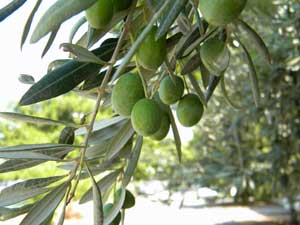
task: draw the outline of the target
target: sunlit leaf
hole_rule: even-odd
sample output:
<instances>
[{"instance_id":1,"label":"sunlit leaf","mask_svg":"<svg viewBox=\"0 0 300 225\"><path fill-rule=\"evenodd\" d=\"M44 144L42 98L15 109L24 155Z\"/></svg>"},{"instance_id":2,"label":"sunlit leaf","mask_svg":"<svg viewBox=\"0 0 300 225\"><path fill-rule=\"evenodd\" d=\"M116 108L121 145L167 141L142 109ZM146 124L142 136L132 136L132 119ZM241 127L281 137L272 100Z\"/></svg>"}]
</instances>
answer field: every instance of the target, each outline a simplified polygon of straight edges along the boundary
<instances>
[{"instance_id":1,"label":"sunlit leaf","mask_svg":"<svg viewBox=\"0 0 300 225\"><path fill-rule=\"evenodd\" d=\"M43 37L50 32L51 32L61 25L63 22L80 12L89 7L94 3L97 1L95 0L57 0L45 13L39 21L35 29L34 30L30 40L31 43L34 43L38 41Z\"/></svg>"},{"instance_id":2,"label":"sunlit leaf","mask_svg":"<svg viewBox=\"0 0 300 225\"><path fill-rule=\"evenodd\" d=\"M122 183L122 184L125 188L129 183L134 173L136 167L138 163L139 158L141 151L143 143L143 136L138 136L136 142L135 146L133 150L129 159L129 161L125 172L124 175Z\"/></svg>"},{"instance_id":3,"label":"sunlit leaf","mask_svg":"<svg viewBox=\"0 0 300 225\"><path fill-rule=\"evenodd\" d=\"M42 53L41 57L44 57L45 55L48 51L53 43L58 32L60 27L56 27L56 28L52 30L47 42Z\"/></svg>"},{"instance_id":4,"label":"sunlit leaf","mask_svg":"<svg viewBox=\"0 0 300 225\"><path fill-rule=\"evenodd\" d=\"M121 171L122 170L117 170L107 175L97 182L97 185L101 191L103 193L111 187L114 182L115 182ZM92 200L93 198L93 191L91 187L90 189L85 192L81 198L79 202L79 204L83 204L87 202Z\"/></svg>"},{"instance_id":5,"label":"sunlit leaf","mask_svg":"<svg viewBox=\"0 0 300 225\"><path fill-rule=\"evenodd\" d=\"M35 14L39 8L40 4L41 4L42 0L37 0L35 5L28 18L24 27L23 34L22 32L21 45L21 50L27 38L28 34L29 33L32 22L35 15Z\"/></svg>"},{"instance_id":6,"label":"sunlit leaf","mask_svg":"<svg viewBox=\"0 0 300 225\"><path fill-rule=\"evenodd\" d=\"M201 103L205 106L207 106L206 99L205 101L205 96L197 80L194 76L195 75L189 74L188 73L188 77L193 87L200 99Z\"/></svg>"},{"instance_id":7,"label":"sunlit leaf","mask_svg":"<svg viewBox=\"0 0 300 225\"><path fill-rule=\"evenodd\" d=\"M25 217L20 224L21 225L39 225L48 218L48 216L52 214L62 200L65 194L69 184L69 182L67 182L62 184L54 189L35 204L29 212Z\"/></svg>"},{"instance_id":8,"label":"sunlit leaf","mask_svg":"<svg viewBox=\"0 0 300 225\"><path fill-rule=\"evenodd\" d=\"M240 40L239 42L243 49L245 54L245 58L249 68L249 76L251 83L252 92L255 105L258 107L260 102L260 91L258 81L257 72L256 74L256 69L253 62L251 57L247 49Z\"/></svg>"},{"instance_id":9,"label":"sunlit leaf","mask_svg":"<svg viewBox=\"0 0 300 225\"><path fill-rule=\"evenodd\" d=\"M69 36L69 43L72 43L75 36L80 27L87 21L85 16L84 16L80 18L75 24L72 28Z\"/></svg>"},{"instance_id":10,"label":"sunlit leaf","mask_svg":"<svg viewBox=\"0 0 300 225\"><path fill-rule=\"evenodd\" d=\"M181 140L180 136L176 123L172 112L170 108L169 109L169 113L168 111L170 121L171 123L171 127L173 132L175 144L176 146L177 154L179 162L181 162L182 156L181 144Z\"/></svg>"},{"instance_id":11,"label":"sunlit leaf","mask_svg":"<svg viewBox=\"0 0 300 225\"><path fill-rule=\"evenodd\" d=\"M0 193L0 206L5 206L14 204L25 200L33 197L42 193L49 191L49 189L45 187L64 178L66 176L55 176L57 177L40 178L28 180L21 182L17 183L13 185L3 189Z\"/></svg>"},{"instance_id":12,"label":"sunlit leaf","mask_svg":"<svg viewBox=\"0 0 300 225\"><path fill-rule=\"evenodd\" d=\"M14 208L0 207L0 221L4 221L18 216L28 212L33 206L33 204L29 204L18 208Z\"/></svg>"},{"instance_id":13,"label":"sunlit leaf","mask_svg":"<svg viewBox=\"0 0 300 225\"><path fill-rule=\"evenodd\" d=\"M87 164L86 163L86 168L89 174L92 181L93 202L93 207L94 225L103 225L104 217L103 209L102 196L101 191L92 174Z\"/></svg>"},{"instance_id":14,"label":"sunlit leaf","mask_svg":"<svg viewBox=\"0 0 300 225\"><path fill-rule=\"evenodd\" d=\"M20 101L19 105L27 105L31 104L52 98L56 97L62 94L66 93L74 88L89 76L100 70L100 66L96 64L92 63L84 63L76 61L70 61L59 67L51 71L47 74L39 81L32 86L25 94ZM93 51L95 55L105 61L110 60L116 45L116 39L111 39L111 41L104 44L99 48Z\"/></svg>"},{"instance_id":15,"label":"sunlit leaf","mask_svg":"<svg viewBox=\"0 0 300 225\"><path fill-rule=\"evenodd\" d=\"M109 146L108 147L107 158L109 159L114 157L125 145L132 136L134 134L134 130L132 127L131 122L132 121L128 120L127 121L112 139Z\"/></svg>"},{"instance_id":16,"label":"sunlit leaf","mask_svg":"<svg viewBox=\"0 0 300 225\"><path fill-rule=\"evenodd\" d=\"M69 43L62 43L60 46L63 50L64 51L72 53L74 55L76 60L82 62L86 62L95 63L101 65L105 65L108 63L97 57L97 56L87 49L78 45L73 44Z\"/></svg>"},{"instance_id":17,"label":"sunlit leaf","mask_svg":"<svg viewBox=\"0 0 300 225\"><path fill-rule=\"evenodd\" d=\"M19 81L24 84L29 84L31 85L35 83L35 80L33 76L25 74L20 74L18 78Z\"/></svg>"},{"instance_id":18,"label":"sunlit leaf","mask_svg":"<svg viewBox=\"0 0 300 225\"><path fill-rule=\"evenodd\" d=\"M261 37L260 37L254 29L245 22L242 20L237 20L237 24L247 33L246 37L249 38L252 44L252 45L261 55L267 62L271 63L271 56L269 52L268 48Z\"/></svg>"},{"instance_id":19,"label":"sunlit leaf","mask_svg":"<svg viewBox=\"0 0 300 225\"><path fill-rule=\"evenodd\" d=\"M187 0L177 0L173 1L169 1L169 3L165 10L165 12L161 21L161 23L157 32L156 37L158 39L164 36L168 31L170 27L173 23L179 14L182 9L186 6Z\"/></svg>"},{"instance_id":20,"label":"sunlit leaf","mask_svg":"<svg viewBox=\"0 0 300 225\"><path fill-rule=\"evenodd\" d=\"M39 117L31 116L18 113L8 112L0 112L0 117L5 119L12 120L20 121L30 123L46 125L65 125L75 127L78 125L66 122L63 122L55 120Z\"/></svg>"},{"instance_id":21,"label":"sunlit leaf","mask_svg":"<svg viewBox=\"0 0 300 225\"><path fill-rule=\"evenodd\" d=\"M26 1L27 0L14 0L12 1L4 7L0 9L0 22L7 18L9 16L23 5Z\"/></svg>"}]
</instances>

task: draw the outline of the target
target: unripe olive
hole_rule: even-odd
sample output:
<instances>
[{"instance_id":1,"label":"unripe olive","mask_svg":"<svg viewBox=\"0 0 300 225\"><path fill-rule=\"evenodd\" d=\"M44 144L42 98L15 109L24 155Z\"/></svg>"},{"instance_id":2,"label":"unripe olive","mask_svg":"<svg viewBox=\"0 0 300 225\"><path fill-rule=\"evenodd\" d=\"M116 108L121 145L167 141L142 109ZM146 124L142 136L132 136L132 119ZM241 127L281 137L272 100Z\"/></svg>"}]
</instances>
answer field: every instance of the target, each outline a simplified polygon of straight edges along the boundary
<instances>
[{"instance_id":1,"label":"unripe olive","mask_svg":"<svg viewBox=\"0 0 300 225\"><path fill-rule=\"evenodd\" d=\"M174 103L178 101L182 96L184 92L184 83L181 77L177 76L172 76L172 79L170 76L166 76L161 82L160 84L159 91L159 96L162 102L169 105Z\"/></svg>"},{"instance_id":2,"label":"unripe olive","mask_svg":"<svg viewBox=\"0 0 300 225\"><path fill-rule=\"evenodd\" d=\"M162 111L167 113L169 110L169 106L167 104L163 103L159 95L159 92L156 92L153 97L153 99L157 102L159 106Z\"/></svg>"},{"instance_id":3,"label":"unripe olive","mask_svg":"<svg viewBox=\"0 0 300 225\"><path fill-rule=\"evenodd\" d=\"M134 106L132 110L131 117L132 126L137 133L143 136L150 136L152 135L159 130L161 123L161 116L162 112L157 103L153 100L144 98L144 99L139 100Z\"/></svg>"},{"instance_id":4,"label":"unripe olive","mask_svg":"<svg viewBox=\"0 0 300 225\"><path fill-rule=\"evenodd\" d=\"M247 2L247 0L199 0L199 4L200 10L205 20L209 23L216 26L223 26L231 22L237 18L243 10L244 9Z\"/></svg>"},{"instance_id":5,"label":"unripe olive","mask_svg":"<svg viewBox=\"0 0 300 225\"><path fill-rule=\"evenodd\" d=\"M136 53L136 58L139 64L145 68L151 70L155 70L163 63L165 58L167 54L166 42L166 38L162 37L157 40L156 40L155 36L158 29L155 25L153 27L144 40L141 44Z\"/></svg>"},{"instance_id":6,"label":"unripe olive","mask_svg":"<svg viewBox=\"0 0 300 225\"><path fill-rule=\"evenodd\" d=\"M99 29L104 27L109 24L113 16L113 4L112 0L97 0L92 6L85 11L87 20L90 26L96 29Z\"/></svg>"},{"instance_id":7,"label":"unripe olive","mask_svg":"<svg viewBox=\"0 0 300 225\"><path fill-rule=\"evenodd\" d=\"M187 94L179 101L176 112L177 113L177 117L179 121L182 125L186 127L190 127L196 125L200 120L204 111L203 106L198 96L194 94Z\"/></svg>"},{"instance_id":8,"label":"unripe olive","mask_svg":"<svg viewBox=\"0 0 300 225\"><path fill-rule=\"evenodd\" d=\"M158 141L163 140L167 135L169 131L170 127L170 122L169 117L167 113L163 113L162 115L162 119L161 124L159 130L152 135L151 138Z\"/></svg>"},{"instance_id":9,"label":"unripe olive","mask_svg":"<svg viewBox=\"0 0 300 225\"><path fill-rule=\"evenodd\" d=\"M133 107L136 103L139 100L145 97L144 89L143 86L141 78L138 75L130 73L121 76L113 88L112 93L112 106L116 113L120 114L120 115L129 117L131 113Z\"/></svg>"},{"instance_id":10,"label":"unripe olive","mask_svg":"<svg viewBox=\"0 0 300 225\"><path fill-rule=\"evenodd\" d=\"M125 193L125 197L124 202L123 204L122 209L126 209L131 208L135 205L135 198L134 196L130 191L126 189ZM118 189L115 194L115 198L118 199L120 198L122 191L121 189Z\"/></svg>"},{"instance_id":11,"label":"unripe olive","mask_svg":"<svg viewBox=\"0 0 300 225\"><path fill-rule=\"evenodd\" d=\"M227 48L224 41L221 40L216 37L208 39L204 42L200 49L200 53L203 63L208 70L215 75L220 75L227 68L229 61L228 49Z\"/></svg>"}]
</instances>

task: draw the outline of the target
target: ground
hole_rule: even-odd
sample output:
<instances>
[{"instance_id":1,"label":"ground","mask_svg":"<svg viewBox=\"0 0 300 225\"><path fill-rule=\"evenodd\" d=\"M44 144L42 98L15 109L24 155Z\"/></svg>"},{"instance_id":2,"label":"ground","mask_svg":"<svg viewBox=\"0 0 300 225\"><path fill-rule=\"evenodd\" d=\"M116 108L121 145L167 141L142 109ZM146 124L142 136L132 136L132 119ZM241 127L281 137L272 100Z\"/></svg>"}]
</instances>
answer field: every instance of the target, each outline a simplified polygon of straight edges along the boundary
<instances>
[{"instance_id":1,"label":"ground","mask_svg":"<svg viewBox=\"0 0 300 225\"><path fill-rule=\"evenodd\" d=\"M181 209L174 206L169 206L156 202L151 201L143 197L139 197L136 202L136 206L134 208L127 210L125 218L125 225L141 225L139 224L148 225L164 225L168 224L177 225L181 225L185 224L192 225L269 225L275 225L284 224L280 222L288 219L288 215L287 211L278 206L274 205L237 206L223 206L201 207L185 207ZM80 205L75 204L70 208L68 210L68 218L65 222L65 225L93 225L92 207L92 203L86 203L88 204ZM22 218L22 216L13 220L1 222L1 225L17 225Z\"/></svg>"}]
</instances>

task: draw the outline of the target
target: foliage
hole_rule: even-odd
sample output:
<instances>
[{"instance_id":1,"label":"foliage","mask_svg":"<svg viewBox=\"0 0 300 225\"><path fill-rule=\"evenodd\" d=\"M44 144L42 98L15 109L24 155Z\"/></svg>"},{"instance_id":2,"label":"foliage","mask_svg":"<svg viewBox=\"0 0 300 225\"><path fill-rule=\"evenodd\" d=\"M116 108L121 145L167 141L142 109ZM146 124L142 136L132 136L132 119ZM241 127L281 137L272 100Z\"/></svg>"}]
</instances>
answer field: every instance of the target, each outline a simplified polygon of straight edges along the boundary
<instances>
[{"instance_id":1,"label":"foliage","mask_svg":"<svg viewBox=\"0 0 300 225\"><path fill-rule=\"evenodd\" d=\"M51 219L58 205L62 203L62 212L58 223L63 224L66 207L77 193L80 195L80 202L94 201L94 224L111 224L119 214L125 199L126 188L131 179L138 164L144 137L138 135L129 117L118 116L114 111L105 118L97 116L99 111L111 110L111 93L118 78L127 72L131 71L141 78L146 98L152 98L157 91L161 80L168 75L172 81L175 74L183 75L186 93L193 93L200 105L207 106L216 88L222 81L231 61L247 63L234 64L236 71L249 74L249 85L241 87L237 85L236 91L241 91L248 105L260 104L260 90L256 68L257 64L252 54L251 45L244 38L248 38L267 65L270 61L270 54L264 42L254 29L247 22L247 14L252 15L257 5L250 4L239 17L243 7L233 14L228 14L227 23L220 26L213 26L205 21L208 17L199 15L199 10L217 10L209 4L204 9L198 1L177 0L159 1L151 0L139 1L133 0L129 8L119 11L114 11L111 19L98 29L90 26L80 39L75 41L74 36L87 19L81 19L75 24L71 34L70 43L64 43L60 46L71 55L69 60L57 60L50 64L46 75L32 85L19 102L20 106L33 105L56 97L71 92L84 97L94 99L94 109L85 111L79 121L72 118L74 108L70 107L70 111L64 117L45 114L46 118L34 117L30 111L23 114L2 113L1 117L29 122L68 127L66 138L72 137L75 130L76 139L74 143L68 139L58 144L41 144L40 138L32 143L0 148L0 157L7 160L1 165L4 171L21 170L48 161L55 161L61 169L65 170L65 177L46 188L46 194L30 205L19 208L0 208L1 218L7 219L28 212L21 224L38 224ZM35 43L48 34L50 35L42 55L46 54L62 24L71 17L90 8L97 0L57 0L43 15L32 32L30 42ZM175 140L176 156L181 163L182 159L181 141L171 107L166 105L162 109L153 101L157 109L156 115L146 112L137 116L149 121L164 111L168 114ZM213 37L224 43L217 48L221 53L215 53L215 62L210 59L202 60L201 47ZM39 8L40 0L36 5L26 23L22 39L22 45L26 42L34 15ZM91 182L91 188L84 194L78 192L78 184L88 177ZM5 18L19 7L21 3L0 10L0 18ZM22 192L25 185L17 185L17 188L5 189L0 196L8 190L14 193ZM103 212L103 207L112 198L114 204L107 214ZM209 106L203 114L216 116L220 113ZM144 59L152 53L156 56L157 62ZM39 196L36 185L29 196ZM119 190L118 198L114 198L114 186ZM174 157L163 153L165 162ZM158 123L152 131L148 135L154 134L159 128ZM179 176L183 178L186 170L179 170ZM140 64L141 50L145 51L142 60L144 64ZM194 160L203 160L203 155L199 154ZM236 76L236 80L245 80L244 76ZM155 63L155 65L143 67L145 63ZM168 169L172 171L181 166L177 165ZM150 40L155 48L145 44ZM224 126L232 121L223 120ZM181 185L176 179L173 186ZM242 7L246 1L240 0ZM78 105L77 100L70 105ZM25 184L33 182L28 179ZM71 120L64 121L65 117ZM55 178L48 177L49 181ZM244 58L240 56L242 51ZM253 97L249 98L249 92ZM56 108L60 112L58 104ZM183 162L185 166L190 165ZM23 80L28 83L28 79Z\"/></svg>"}]
</instances>

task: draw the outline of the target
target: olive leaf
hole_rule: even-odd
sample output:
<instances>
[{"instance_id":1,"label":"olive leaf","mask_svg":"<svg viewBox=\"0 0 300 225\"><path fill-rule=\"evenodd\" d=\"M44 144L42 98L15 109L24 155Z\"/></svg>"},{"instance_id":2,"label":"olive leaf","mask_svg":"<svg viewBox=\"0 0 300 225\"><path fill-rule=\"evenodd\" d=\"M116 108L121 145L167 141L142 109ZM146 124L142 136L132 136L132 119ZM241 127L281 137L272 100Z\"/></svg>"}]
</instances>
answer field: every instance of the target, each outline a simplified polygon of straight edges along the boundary
<instances>
[{"instance_id":1,"label":"olive leaf","mask_svg":"<svg viewBox=\"0 0 300 225\"><path fill-rule=\"evenodd\" d=\"M166 35L170 27L173 23L179 14L180 12L185 6L187 2L187 0L176 0L174 1L169 1L168 5L166 7L165 12L167 13L164 13L160 22L161 23L158 30L156 34L156 39L158 39Z\"/></svg>"},{"instance_id":2,"label":"olive leaf","mask_svg":"<svg viewBox=\"0 0 300 225\"><path fill-rule=\"evenodd\" d=\"M56 97L62 94L66 93L76 87L80 83L96 71L100 71L100 66L96 64L92 63L84 63L72 60L53 70L48 73L40 80L31 87L23 96L20 101L19 105L27 105L42 101ZM104 43L97 49L93 51L95 55L103 60L109 60L112 55L118 39L109 39Z\"/></svg>"},{"instance_id":3,"label":"olive leaf","mask_svg":"<svg viewBox=\"0 0 300 225\"><path fill-rule=\"evenodd\" d=\"M21 225L40 225L40 223L44 222L54 211L62 200L65 194L69 184L69 182L66 182L62 184L53 189L50 193L45 196L35 204L34 205L29 212L25 217L20 224Z\"/></svg>"},{"instance_id":4,"label":"olive leaf","mask_svg":"<svg viewBox=\"0 0 300 225\"><path fill-rule=\"evenodd\" d=\"M41 4L42 0L37 0L35 5L28 18L24 27L24 28L21 39L21 49L22 49L25 42L29 33L32 22L35 15L35 14L39 8L40 4Z\"/></svg>"},{"instance_id":5,"label":"olive leaf","mask_svg":"<svg viewBox=\"0 0 300 225\"><path fill-rule=\"evenodd\" d=\"M169 119L170 119L172 131L173 131L174 139L176 147L178 159L180 163L182 159L181 139L180 136L175 120L172 112L170 108L168 108Z\"/></svg>"},{"instance_id":6,"label":"olive leaf","mask_svg":"<svg viewBox=\"0 0 300 225\"><path fill-rule=\"evenodd\" d=\"M33 76L25 74L20 74L18 78L19 81L24 84L29 84L31 85L35 83L35 80Z\"/></svg>"},{"instance_id":7,"label":"olive leaf","mask_svg":"<svg viewBox=\"0 0 300 225\"><path fill-rule=\"evenodd\" d=\"M34 30L30 40L31 43L34 43L38 41L50 32L53 32L58 27L65 21L80 12L89 7L94 3L97 1L95 0L57 0L45 13L39 21L37 25Z\"/></svg>"},{"instance_id":8,"label":"olive leaf","mask_svg":"<svg viewBox=\"0 0 300 225\"><path fill-rule=\"evenodd\" d=\"M46 118L31 116L18 113L8 112L0 112L0 117L6 119L10 120L14 120L23 122L30 123L46 125L53 125L57 126L64 125L74 127L78 126L77 125L72 123L64 122L50 119Z\"/></svg>"},{"instance_id":9,"label":"olive leaf","mask_svg":"<svg viewBox=\"0 0 300 225\"><path fill-rule=\"evenodd\" d=\"M143 136L138 135L135 146L132 152L128 162L127 168L126 168L122 182L122 186L125 187L128 185L132 177L138 162L142 147L143 143Z\"/></svg>"},{"instance_id":10,"label":"olive leaf","mask_svg":"<svg viewBox=\"0 0 300 225\"><path fill-rule=\"evenodd\" d=\"M243 43L238 39L239 42L241 46L244 51L245 55L245 58L249 68L249 76L251 84L253 99L256 107L258 107L260 103L260 91L258 81L257 72L256 74L256 69L253 62L251 57L247 49Z\"/></svg>"},{"instance_id":11,"label":"olive leaf","mask_svg":"<svg viewBox=\"0 0 300 225\"><path fill-rule=\"evenodd\" d=\"M111 187L116 180L119 175L121 171L122 170L117 170L110 173L101 179L97 182L97 185L101 191L103 193ZM92 188L90 188L84 193L79 202L79 204L83 204L87 202L92 200L93 198L93 192ZM93 172L92 172L93 174L95 173Z\"/></svg>"},{"instance_id":12,"label":"olive leaf","mask_svg":"<svg viewBox=\"0 0 300 225\"><path fill-rule=\"evenodd\" d=\"M28 204L21 207L16 208L6 207L0 207L0 221L3 221L8 220L12 218L14 218L25 213L26 213L32 208L33 204Z\"/></svg>"},{"instance_id":13,"label":"olive leaf","mask_svg":"<svg viewBox=\"0 0 300 225\"><path fill-rule=\"evenodd\" d=\"M207 107L207 102L206 104L205 96L197 80L194 76L193 74L188 74L188 77L194 89L199 97L202 104L206 107Z\"/></svg>"},{"instance_id":14,"label":"olive leaf","mask_svg":"<svg viewBox=\"0 0 300 225\"><path fill-rule=\"evenodd\" d=\"M4 7L0 9L0 22L7 18L9 16L23 5L26 1L27 0L14 0L12 1Z\"/></svg>"},{"instance_id":15,"label":"olive leaf","mask_svg":"<svg viewBox=\"0 0 300 225\"><path fill-rule=\"evenodd\" d=\"M72 43L75 36L80 27L87 22L86 17L84 16L80 18L75 24L72 28L70 32L69 39L69 43Z\"/></svg>"},{"instance_id":16,"label":"olive leaf","mask_svg":"<svg viewBox=\"0 0 300 225\"><path fill-rule=\"evenodd\" d=\"M56 28L52 30L47 42L45 47L42 53L41 57L43 58L50 48L53 43L56 36L60 27L59 26L57 27Z\"/></svg>"},{"instance_id":17,"label":"olive leaf","mask_svg":"<svg viewBox=\"0 0 300 225\"><path fill-rule=\"evenodd\" d=\"M41 194L49 191L51 189L47 188L44 188L51 184L60 180L66 176L55 176L57 177L52 177L42 178L32 179L17 183L13 185L3 189L0 193L0 206L6 206L14 204L25 200Z\"/></svg>"}]
</instances>

